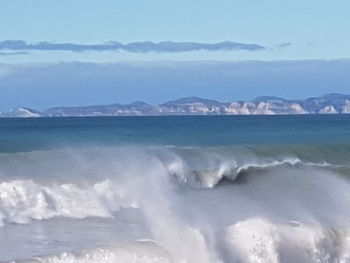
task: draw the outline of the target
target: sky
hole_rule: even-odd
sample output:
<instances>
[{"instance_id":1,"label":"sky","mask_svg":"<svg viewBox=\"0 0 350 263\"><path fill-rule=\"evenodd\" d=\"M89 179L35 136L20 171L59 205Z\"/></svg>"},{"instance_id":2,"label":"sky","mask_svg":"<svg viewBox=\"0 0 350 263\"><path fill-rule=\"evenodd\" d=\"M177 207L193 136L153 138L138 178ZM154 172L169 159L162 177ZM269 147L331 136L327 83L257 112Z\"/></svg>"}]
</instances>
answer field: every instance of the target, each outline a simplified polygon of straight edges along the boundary
<instances>
[{"instance_id":1,"label":"sky","mask_svg":"<svg viewBox=\"0 0 350 263\"><path fill-rule=\"evenodd\" d=\"M45 107L52 105L82 105L89 103L129 102L135 99L146 100L151 103L160 103L174 96L210 96L217 99L250 99L260 95L279 95L293 98L332 92L350 93L350 83L346 73L349 68L350 40L350 0L296 0L292 1L268 0L248 0L244 1L228 0L179 0L175 1L159 0L130 0L126 1L110 0L25 0L2 0L0 4L0 95L0 110L7 110L18 106ZM269 71L269 75L264 80L257 68ZM322 81L326 76L332 84L326 87ZM209 66L215 74L202 74ZM280 83L297 83L305 89L284 84ZM249 75L250 79L238 78L239 73ZM92 82L87 89L83 87L87 78ZM68 92L67 97L59 96L63 90ZM331 65L335 65L341 74L335 72ZM167 86L159 85L165 77ZM85 99L89 94L96 94L90 99ZM308 69L301 78L303 67ZM64 66L72 71L63 71ZM286 61L293 62L291 67ZM46 72L49 76L41 77Z\"/></svg>"}]
</instances>

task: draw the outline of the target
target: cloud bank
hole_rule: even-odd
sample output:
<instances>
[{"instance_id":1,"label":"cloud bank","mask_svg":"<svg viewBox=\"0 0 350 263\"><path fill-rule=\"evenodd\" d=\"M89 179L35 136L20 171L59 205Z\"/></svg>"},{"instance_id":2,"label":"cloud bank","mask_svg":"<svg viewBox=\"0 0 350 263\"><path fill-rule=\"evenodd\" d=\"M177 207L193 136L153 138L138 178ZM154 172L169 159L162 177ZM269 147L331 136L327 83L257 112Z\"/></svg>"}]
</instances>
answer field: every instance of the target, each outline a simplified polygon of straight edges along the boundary
<instances>
[{"instance_id":1,"label":"cloud bank","mask_svg":"<svg viewBox=\"0 0 350 263\"><path fill-rule=\"evenodd\" d=\"M216 43L186 42L180 42L166 41L157 43L152 41L134 42L124 44L119 42L114 41L98 44L87 44L65 43L44 42L32 43L28 43L22 40L7 40L3 41L0 41L0 50L18 51L69 51L74 52L93 51L97 52L106 51L123 51L135 53L145 53L149 52L168 53L173 53L197 51L233 51L237 50L256 51L267 49L264 46L252 43L242 43L229 41L225 41Z\"/></svg>"}]
</instances>

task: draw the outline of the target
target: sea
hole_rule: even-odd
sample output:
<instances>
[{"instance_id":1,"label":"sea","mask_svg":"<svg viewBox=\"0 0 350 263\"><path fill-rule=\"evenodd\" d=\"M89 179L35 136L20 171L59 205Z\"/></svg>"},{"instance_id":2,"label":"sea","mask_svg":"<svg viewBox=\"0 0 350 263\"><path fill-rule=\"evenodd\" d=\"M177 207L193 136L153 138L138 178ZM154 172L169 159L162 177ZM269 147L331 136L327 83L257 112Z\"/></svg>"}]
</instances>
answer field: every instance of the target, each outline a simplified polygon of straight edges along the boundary
<instances>
[{"instance_id":1,"label":"sea","mask_svg":"<svg viewBox=\"0 0 350 263\"><path fill-rule=\"evenodd\" d=\"M0 262L100 262L129 262L133 263L154 262L195 263L230 262L247 263L341 263L350 262L350 115L223 116L94 117L28 118L0 118Z\"/></svg>"}]
</instances>

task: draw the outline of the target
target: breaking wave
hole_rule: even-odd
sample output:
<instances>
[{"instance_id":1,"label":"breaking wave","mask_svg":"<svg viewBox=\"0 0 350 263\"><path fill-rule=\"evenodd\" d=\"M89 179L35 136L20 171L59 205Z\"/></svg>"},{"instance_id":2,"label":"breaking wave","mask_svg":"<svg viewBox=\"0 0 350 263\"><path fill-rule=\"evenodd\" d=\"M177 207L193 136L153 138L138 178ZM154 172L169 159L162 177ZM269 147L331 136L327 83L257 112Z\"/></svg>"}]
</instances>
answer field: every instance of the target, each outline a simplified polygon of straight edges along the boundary
<instances>
[{"instance_id":1,"label":"breaking wave","mask_svg":"<svg viewBox=\"0 0 350 263\"><path fill-rule=\"evenodd\" d=\"M82 219L88 217L112 217L114 213L123 207L131 207L134 205L129 201L125 200L123 191L113 187L108 180L96 183L92 186L83 188L72 184L64 184L52 186L51 187L38 184L30 180L17 180L13 181L0 183L0 226L4 226L5 223L28 223L33 220L38 220L49 219L55 217L65 217Z\"/></svg>"},{"instance_id":2,"label":"breaking wave","mask_svg":"<svg viewBox=\"0 0 350 263\"><path fill-rule=\"evenodd\" d=\"M117 219L120 212L127 209L139 211L133 220L123 219L120 224L135 224L144 227L149 239L154 241L140 242L136 240L95 246L83 243L81 247L70 249L55 247L54 253L44 256L38 252L39 257L28 253L29 262L229 262L350 262L350 204L349 161L346 156L341 159L322 155L317 149L260 148L244 147L239 148L209 147L186 148L174 147L129 147L63 149L20 153L0 153L0 223L2 231L14 225L31 224L50 221L55 218L83 221L88 218ZM50 240L58 238L49 236Z\"/></svg>"},{"instance_id":3,"label":"breaking wave","mask_svg":"<svg viewBox=\"0 0 350 263\"><path fill-rule=\"evenodd\" d=\"M335 166L325 163L315 163L303 162L297 158L288 158L280 160L265 160L255 163L248 163L239 165L235 163L233 164L227 161L220 164L219 168L215 169L196 170L192 170L181 162L169 164L169 173L178 179L180 183L184 183L196 188L210 188L214 187L222 181L227 180L234 182L250 174L256 173L256 174L283 167L295 168L306 167L334 168Z\"/></svg>"},{"instance_id":4,"label":"breaking wave","mask_svg":"<svg viewBox=\"0 0 350 263\"><path fill-rule=\"evenodd\" d=\"M160 181L154 182L164 186L164 180L175 179L174 187L183 185L197 189L212 188L224 180L229 180L233 182L239 182L244 178L250 176L257 176L275 169L290 168L332 168L337 167L325 162L321 163L304 162L296 157L286 157L277 159L256 157L254 161L242 159L240 160L228 155L219 155L211 152L205 153L191 150L190 155L187 156L183 153L166 151L157 149L156 151L137 152L138 158L123 164L129 166L130 170L124 168L123 171L117 170L113 174L104 172L104 168L100 163L94 171L89 168L94 166L94 162L100 162L104 160L93 160L90 158L106 158L106 152L99 150L91 156L89 152L40 152L28 153L21 156L25 163L34 159L25 160L30 156L39 157L44 154L57 163L57 157L64 161L66 157L56 155L69 154L69 159L75 154L74 163L78 157L81 163L85 158L84 165L96 176L104 179L88 183L86 175L77 170L72 175L74 183L58 183L49 185L35 181L36 177L41 177L36 175L30 180L19 179L0 182L0 226L9 223L28 223L33 220L41 220L56 217L82 218L93 217L113 217L114 213L125 207L138 207L135 197L125 185L130 183L134 185L144 180L149 180L151 176L147 177L147 174L157 173ZM116 163L123 162L120 150L111 152L118 154ZM59 181L60 177L51 179ZM49 176L43 173L43 178ZM111 153L109 148L107 155ZM145 166L141 167L143 161Z\"/></svg>"}]
</instances>

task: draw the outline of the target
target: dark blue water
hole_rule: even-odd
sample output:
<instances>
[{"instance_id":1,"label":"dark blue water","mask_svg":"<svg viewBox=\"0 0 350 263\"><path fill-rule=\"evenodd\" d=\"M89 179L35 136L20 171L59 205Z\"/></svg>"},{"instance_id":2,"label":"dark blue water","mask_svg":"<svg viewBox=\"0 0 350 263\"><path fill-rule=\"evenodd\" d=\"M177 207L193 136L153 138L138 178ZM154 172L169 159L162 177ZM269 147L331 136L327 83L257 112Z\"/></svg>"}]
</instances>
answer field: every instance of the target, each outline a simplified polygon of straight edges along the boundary
<instances>
[{"instance_id":1,"label":"dark blue water","mask_svg":"<svg viewBox=\"0 0 350 263\"><path fill-rule=\"evenodd\" d=\"M60 118L0 119L0 152L26 151L75 145L126 145L130 144L143 145L205 146L256 145L285 144L338 144L342 145L350 143L350 115L311 115L299 116L289 115L285 116L173 116L151 117L118 117Z\"/></svg>"}]
</instances>

